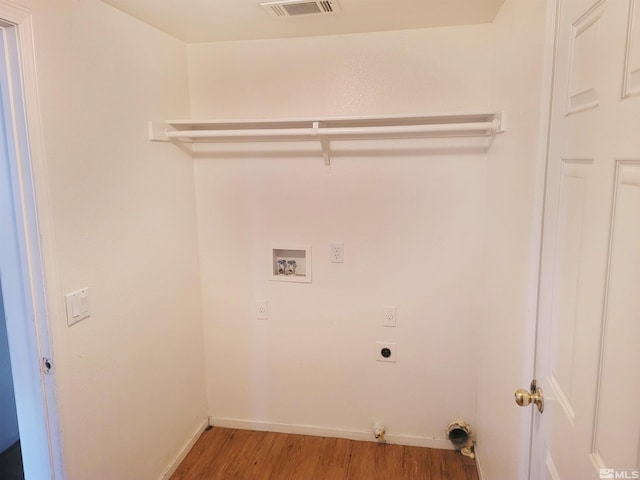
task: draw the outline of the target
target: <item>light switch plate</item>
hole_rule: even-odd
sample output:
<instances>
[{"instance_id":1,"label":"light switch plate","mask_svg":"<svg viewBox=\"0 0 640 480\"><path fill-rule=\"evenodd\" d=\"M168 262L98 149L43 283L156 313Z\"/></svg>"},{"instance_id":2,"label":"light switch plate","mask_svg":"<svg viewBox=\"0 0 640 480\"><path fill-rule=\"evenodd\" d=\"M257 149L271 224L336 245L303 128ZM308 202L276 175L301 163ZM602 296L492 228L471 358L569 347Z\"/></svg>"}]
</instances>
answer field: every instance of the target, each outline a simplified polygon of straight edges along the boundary
<instances>
[{"instance_id":1,"label":"light switch plate","mask_svg":"<svg viewBox=\"0 0 640 480\"><path fill-rule=\"evenodd\" d=\"M88 301L88 287L75 292L65 295L66 304L67 322L68 326L71 326L91 316Z\"/></svg>"}]
</instances>

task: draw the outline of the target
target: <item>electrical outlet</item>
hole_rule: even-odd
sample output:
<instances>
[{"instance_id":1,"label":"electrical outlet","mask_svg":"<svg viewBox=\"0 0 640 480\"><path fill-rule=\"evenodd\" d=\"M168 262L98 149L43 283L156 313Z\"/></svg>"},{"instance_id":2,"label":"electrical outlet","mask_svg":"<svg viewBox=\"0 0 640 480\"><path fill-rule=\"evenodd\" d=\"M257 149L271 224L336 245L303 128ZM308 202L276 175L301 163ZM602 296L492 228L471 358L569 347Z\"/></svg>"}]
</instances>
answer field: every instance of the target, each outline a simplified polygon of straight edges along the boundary
<instances>
[{"instance_id":1,"label":"electrical outlet","mask_svg":"<svg viewBox=\"0 0 640 480\"><path fill-rule=\"evenodd\" d=\"M344 263L344 244L341 242L335 242L330 244L330 259L331 263Z\"/></svg>"},{"instance_id":2,"label":"electrical outlet","mask_svg":"<svg viewBox=\"0 0 640 480\"><path fill-rule=\"evenodd\" d=\"M264 300L266 301L256 301L256 318L259 319L265 320L269 318L268 309L268 301Z\"/></svg>"},{"instance_id":3,"label":"electrical outlet","mask_svg":"<svg viewBox=\"0 0 640 480\"><path fill-rule=\"evenodd\" d=\"M375 357L377 361L384 362L397 363L397 344L388 342L376 342L376 346Z\"/></svg>"},{"instance_id":4,"label":"electrical outlet","mask_svg":"<svg viewBox=\"0 0 640 480\"><path fill-rule=\"evenodd\" d=\"M397 312L395 306L384 306L383 309L383 326L390 327L396 327L397 323Z\"/></svg>"}]
</instances>

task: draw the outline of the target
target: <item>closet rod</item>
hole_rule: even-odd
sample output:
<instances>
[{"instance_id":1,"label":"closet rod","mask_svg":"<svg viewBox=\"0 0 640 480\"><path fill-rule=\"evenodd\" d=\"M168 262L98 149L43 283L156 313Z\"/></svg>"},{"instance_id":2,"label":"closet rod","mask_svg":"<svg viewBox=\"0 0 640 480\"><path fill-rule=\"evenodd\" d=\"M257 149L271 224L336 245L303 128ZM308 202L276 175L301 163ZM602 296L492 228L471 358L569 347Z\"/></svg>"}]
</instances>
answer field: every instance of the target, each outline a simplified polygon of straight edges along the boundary
<instances>
[{"instance_id":1,"label":"closet rod","mask_svg":"<svg viewBox=\"0 0 640 480\"><path fill-rule=\"evenodd\" d=\"M190 139L203 138L282 137L311 137L308 139L319 136L333 137L350 136L372 136L381 135L437 133L474 133L478 135L490 135L497 132L499 125L493 121L485 122L429 124L419 125L348 127L327 127L319 126L315 128L290 128L276 129L272 128L258 129L230 129L208 130L179 130L165 132L168 138L173 139L192 138Z\"/></svg>"}]
</instances>

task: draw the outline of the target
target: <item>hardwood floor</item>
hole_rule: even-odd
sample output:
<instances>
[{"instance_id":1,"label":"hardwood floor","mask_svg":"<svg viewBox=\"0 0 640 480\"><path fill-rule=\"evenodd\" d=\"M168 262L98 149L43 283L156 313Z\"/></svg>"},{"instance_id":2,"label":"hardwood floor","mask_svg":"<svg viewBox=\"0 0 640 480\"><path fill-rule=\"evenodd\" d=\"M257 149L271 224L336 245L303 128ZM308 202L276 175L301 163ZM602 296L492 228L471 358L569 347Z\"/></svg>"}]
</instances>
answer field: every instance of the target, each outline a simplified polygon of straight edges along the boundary
<instances>
[{"instance_id":1,"label":"hardwood floor","mask_svg":"<svg viewBox=\"0 0 640 480\"><path fill-rule=\"evenodd\" d=\"M215 427L205 431L170 480L246 480L287 479L310 480L357 480L361 479L400 480L478 480L475 462L455 451L433 449L320 437L229 429Z\"/></svg>"}]
</instances>

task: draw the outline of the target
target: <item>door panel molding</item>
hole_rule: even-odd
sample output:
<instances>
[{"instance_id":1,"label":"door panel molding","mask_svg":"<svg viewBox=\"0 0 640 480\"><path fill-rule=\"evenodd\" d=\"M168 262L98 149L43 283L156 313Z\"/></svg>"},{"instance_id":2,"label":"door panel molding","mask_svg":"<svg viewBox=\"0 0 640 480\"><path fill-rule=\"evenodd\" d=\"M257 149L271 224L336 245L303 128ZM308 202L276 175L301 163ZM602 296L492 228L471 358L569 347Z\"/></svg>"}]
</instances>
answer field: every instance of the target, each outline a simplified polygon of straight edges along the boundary
<instances>
[{"instance_id":1,"label":"door panel molding","mask_svg":"<svg viewBox=\"0 0 640 480\"><path fill-rule=\"evenodd\" d=\"M567 83L566 105L565 116L589 110L598 107L600 98L596 84L592 83L592 80L598 78L598 34L599 22L605 10L606 0L600 0L590 9L576 21L572 24L569 51L569 77Z\"/></svg>"},{"instance_id":2,"label":"door panel molding","mask_svg":"<svg viewBox=\"0 0 640 480\"><path fill-rule=\"evenodd\" d=\"M636 0L629 0L629 7L626 44L624 66L624 71L622 93L622 100L631 96L640 94L640 9L636 4Z\"/></svg>"},{"instance_id":3,"label":"door panel molding","mask_svg":"<svg viewBox=\"0 0 640 480\"><path fill-rule=\"evenodd\" d=\"M640 209L640 159L615 161L615 179L613 189L613 199L602 322L600 357L596 394L596 412L594 418L592 449L591 455L594 462L602 468L638 468L640 445L637 429L640 424L640 412L637 408L637 397L640 393L640 381L635 374L628 371L640 363L640 352L635 344L640 335L640 328L636 316L640 308L640 227L637 214Z\"/></svg>"},{"instance_id":4,"label":"door panel molding","mask_svg":"<svg viewBox=\"0 0 640 480\"><path fill-rule=\"evenodd\" d=\"M550 374L547 378L571 426L575 425L575 411L572 400L575 367L576 327L579 320L579 280L580 276L582 244L586 203L586 191L594 159L573 159L560 160L560 183L558 189L554 246L552 301L551 319L549 333L549 356ZM565 348L557 348L561 344Z\"/></svg>"},{"instance_id":5,"label":"door panel molding","mask_svg":"<svg viewBox=\"0 0 640 480\"><path fill-rule=\"evenodd\" d=\"M561 477L549 452L547 452L546 461L545 461L547 477L548 480L561 480Z\"/></svg>"}]
</instances>

